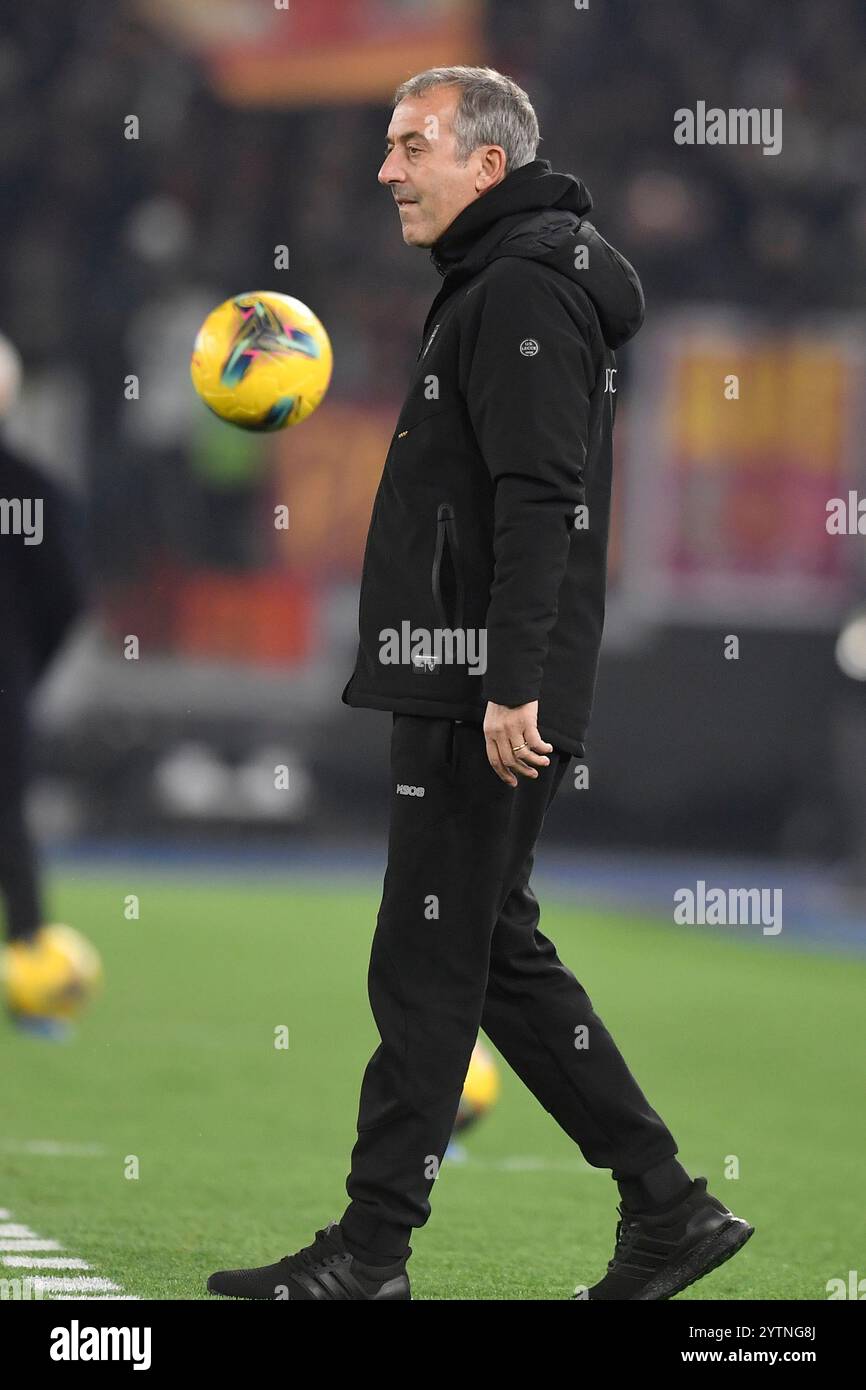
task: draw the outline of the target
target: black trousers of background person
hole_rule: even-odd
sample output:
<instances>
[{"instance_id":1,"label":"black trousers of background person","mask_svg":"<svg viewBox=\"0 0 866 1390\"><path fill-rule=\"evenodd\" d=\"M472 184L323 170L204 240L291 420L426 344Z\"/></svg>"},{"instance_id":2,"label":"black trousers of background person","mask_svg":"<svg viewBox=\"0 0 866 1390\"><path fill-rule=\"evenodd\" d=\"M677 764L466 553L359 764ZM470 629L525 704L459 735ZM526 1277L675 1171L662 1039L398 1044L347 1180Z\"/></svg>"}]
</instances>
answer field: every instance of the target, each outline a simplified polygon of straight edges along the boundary
<instances>
[{"instance_id":1,"label":"black trousers of background person","mask_svg":"<svg viewBox=\"0 0 866 1390\"><path fill-rule=\"evenodd\" d=\"M569 766L572 755L556 749L536 779L520 777L516 788L501 781L489 766L482 727L445 718L394 714L391 749L392 805L388 859L368 975L369 998L381 1040L366 1069L360 1094L358 1133L346 1186L350 1200L340 1224L351 1244L384 1257L406 1255L411 1228L424 1225L430 1214L429 1194L451 1134L471 1054L480 1026L517 1074L578 1146L587 1162L620 1175L639 1175L677 1153L673 1136L645 1098L586 993L538 927L540 909L529 884L535 845L548 807ZM589 1030L586 1047L575 1046L581 1025Z\"/></svg>"},{"instance_id":2,"label":"black trousers of background person","mask_svg":"<svg viewBox=\"0 0 866 1390\"><path fill-rule=\"evenodd\" d=\"M30 738L27 713L27 692L19 674L0 665L0 900L3 910L0 916L5 923L5 936L11 940L27 940L34 935L41 921L41 906L36 858L31 834L26 821L26 796L29 767Z\"/></svg>"}]
</instances>

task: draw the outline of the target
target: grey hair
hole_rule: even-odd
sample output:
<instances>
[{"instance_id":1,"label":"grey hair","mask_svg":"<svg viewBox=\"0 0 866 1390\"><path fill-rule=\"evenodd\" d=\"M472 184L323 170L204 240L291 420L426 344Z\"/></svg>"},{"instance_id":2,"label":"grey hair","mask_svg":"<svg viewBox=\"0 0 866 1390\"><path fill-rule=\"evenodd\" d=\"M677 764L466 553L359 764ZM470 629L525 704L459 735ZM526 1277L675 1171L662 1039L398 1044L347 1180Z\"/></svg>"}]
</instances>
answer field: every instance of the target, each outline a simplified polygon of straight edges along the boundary
<instances>
[{"instance_id":1,"label":"grey hair","mask_svg":"<svg viewBox=\"0 0 866 1390\"><path fill-rule=\"evenodd\" d=\"M457 162L464 166L472 152L481 145L499 145L506 154L506 173L535 160L540 137L537 117L527 93L511 79L491 68L458 65L431 68L413 76L399 86L394 95L395 105L407 97L418 96L437 86L454 85L461 89L453 124Z\"/></svg>"}]
</instances>

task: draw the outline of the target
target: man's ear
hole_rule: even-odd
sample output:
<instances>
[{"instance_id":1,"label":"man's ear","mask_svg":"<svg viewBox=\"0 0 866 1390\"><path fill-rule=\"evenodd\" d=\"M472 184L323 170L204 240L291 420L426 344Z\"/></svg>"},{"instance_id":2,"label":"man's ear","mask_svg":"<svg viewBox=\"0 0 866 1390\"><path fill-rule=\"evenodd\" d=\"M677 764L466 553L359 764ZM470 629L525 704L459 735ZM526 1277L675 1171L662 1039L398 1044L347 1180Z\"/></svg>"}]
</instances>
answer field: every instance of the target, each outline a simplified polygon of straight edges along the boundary
<instances>
[{"instance_id":1,"label":"man's ear","mask_svg":"<svg viewBox=\"0 0 866 1390\"><path fill-rule=\"evenodd\" d=\"M478 188L478 179L476 179L476 192L480 193L488 191L505 178L506 158L504 151L499 147L489 147L484 156L479 174L483 181L483 187Z\"/></svg>"}]
</instances>

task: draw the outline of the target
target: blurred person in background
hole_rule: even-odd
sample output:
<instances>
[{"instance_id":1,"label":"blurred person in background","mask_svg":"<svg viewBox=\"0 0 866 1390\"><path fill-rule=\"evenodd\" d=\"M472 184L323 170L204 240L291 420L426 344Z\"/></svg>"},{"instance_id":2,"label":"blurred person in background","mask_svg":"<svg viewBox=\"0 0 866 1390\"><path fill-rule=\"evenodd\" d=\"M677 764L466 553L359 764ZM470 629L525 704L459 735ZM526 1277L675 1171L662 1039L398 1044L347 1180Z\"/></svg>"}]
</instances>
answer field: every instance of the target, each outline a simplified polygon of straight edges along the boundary
<instances>
[{"instance_id":1,"label":"blurred person in background","mask_svg":"<svg viewBox=\"0 0 866 1390\"><path fill-rule=\"evenodd\" d=\"M379 181L393 193L406 245L428 248L444 283L430 312L373 511L361 586L359 654L343 702L392 712L392 807L388 865L370 960L369 995L381 1041L364 1074L345 1213L302 1250L266 1267L217 1272L209 1291L241 1298L310 1300L408 1300L408 1238L430 1215L429 1194L447 1146L479 1025L592 1166L611 1169L622 1199L614 1255L603 1278L586 1292L591 1300L667 1300L738 1252L753 1231L678 1163L676 1140L641 1091L586 993L538 928L539 908L529 882L537 836L573 756L583 757L603 625L611 483L615 349L633 337L643 321L643 295L634 270L584 219L593 204L584 183L538 159L539 123L525 91L493 69L434 68L399 87ZM441 632L486 633L486 659L480 672L431 648L417 665L409 656L383 660L384 635L408 627L414 635L436 616Z\"/></svg>"},{"instance_id":2,"label":"blurred person in background","mask_svg":"<svg viewBox=\"0 0 866 1390\"><path fill-rule=\"evenodd\" d=\"M34 690L84 607L82 542L76 504L72 495L0 438L0 881L7 946L3 961L6 984L21 971L27 973L45 945L43 905L37 856L26 816L26 798L31 769L31 735L28 707ZM5 338L0 337L0 421L14 403L20 379L20 364L17 352ZM10 1016L19 1027L48 1036L63 1036L65 1029L58 1017L20 1013L7 993ZM68 986L76 989L75 972L64 974Z\"/></svg>"}]
</instances>

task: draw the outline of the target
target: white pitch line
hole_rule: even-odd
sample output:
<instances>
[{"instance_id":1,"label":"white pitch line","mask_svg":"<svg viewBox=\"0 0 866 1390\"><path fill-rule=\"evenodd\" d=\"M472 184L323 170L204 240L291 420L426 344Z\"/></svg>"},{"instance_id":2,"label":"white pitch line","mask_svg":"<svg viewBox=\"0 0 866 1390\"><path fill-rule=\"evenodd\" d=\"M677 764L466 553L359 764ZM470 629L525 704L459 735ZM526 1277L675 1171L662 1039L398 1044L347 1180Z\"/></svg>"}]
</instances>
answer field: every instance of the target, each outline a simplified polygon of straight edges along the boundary
<instances>
[{"instance_id":1,"label":"white pitch line","mask_svg":"<svg viewBox=\"0 0 866 1390\"><path fill-rule=\"evenodd\" d=\"M16 1255L5 1255L0 1258L0 1265L7 1268L69 1270L73 1269L85 1271L91 1268L85 1260L75 1257L63 1257Z\"/></svg>"},{"instance_id":2,"label":"white pitch line","mask_svg":"<svg viewBox=\"0 0 866 1390\"><path fill-rule=\"evenodd\" d=\"M446 1154L445 1162L452 1164L455 1171L462 1169L481 1169L517 1173L539 1173L562 1172L578 1176L597 1174L603 1175L606 1170L591 1167L580 1161L554 1161L535 1156L514 1156L496 1160L483 1160L469 1154L457 1154L450 1156Z\"/></svg>"},{"instance_id":3,"label":"white pitch line","mask_svg":"<svg viewBox=\"0 0 866 1390\"><path fill-rule=\"evenodd\" d=\"M83 1294L94 1293L113 1293L120 1292L120 1286L108 1278L83 1276L64 1277L44 1276L34 1276L32 1283L46 1293L79 1293Z\"/></svg>"},{"instance_id":4,"label":"white pitch line","mask_svg":"<svg viewBox=\"0 0 866 1390\"><path fill-rule=\"evenodd\" d=\"M82 1143L47 1140L0 1140L0 1151L13 1154L50 1157L95 1157L104 1155L106 1151L103 1145L95 1143Z\"/></svg>"},{"instance_id":5,"label":"white pitch line","mask_svg":"<svg viewBox=\"0 0 866 1390\"><path fill-rule=\"evenodd\" d=\"M24 1224L6 1220L0 1227L0 1253L0 1268L37 1270L88 1270L92 1267L84 1260L73 1256L56 1256L36 1257L34 1251L56 1252L64 1250L59 1241L39 1237ZM138 1296L124 1294L121 1286L108 1278L95 1275L62 1275L38 1273L27 1278L36 1288L38 1295L60 1300L95 1299L138 1301ZM3 1207L0 1212L3 1218L11 1218L11 1213Z\"/></svg>"},{"instance_id":6,"label":"white pitch line","mask_svg":"<svg viewBox=\"0 0 866 1390\"><path fill-rule=\"evenodd\" d=\"M0 1239L0 1252L7 1252L14 1253L44 1251L58 1251L63 1248L58 1241L42 1239L16 1239L12 1240Z\"/></svg>"},{"instance_id":7,"label":"white pitch line","mask_svg":"<svg viewBox=\"0 0 866 1390\"><path fill-rule=\"evenodd\" d=\"M78 1295L74 1294L65 1295L61 1294L51 1296L48 1301L140 1301L138 1295L115 1294L82 1294Z\"/></svg>"},{"instance_id":8,"label":"white pitch line","mask_svg":"<svg viewBox=\"0 0 866 1390\"><path fill-rule=\"evenodd\" d=\"M582 1172L586 1166L581 1162L553 1161L529 1156L523 1157L518 1156L497 1161L494 1166L503 1171L524 1172L564 1172L571 1173Z\"/></svg>"}]
</instances>

